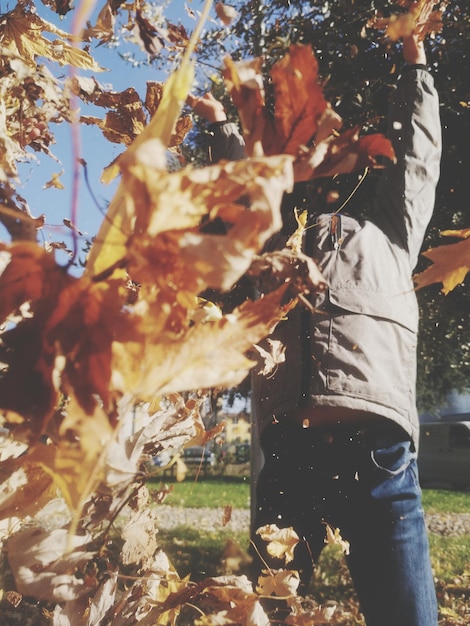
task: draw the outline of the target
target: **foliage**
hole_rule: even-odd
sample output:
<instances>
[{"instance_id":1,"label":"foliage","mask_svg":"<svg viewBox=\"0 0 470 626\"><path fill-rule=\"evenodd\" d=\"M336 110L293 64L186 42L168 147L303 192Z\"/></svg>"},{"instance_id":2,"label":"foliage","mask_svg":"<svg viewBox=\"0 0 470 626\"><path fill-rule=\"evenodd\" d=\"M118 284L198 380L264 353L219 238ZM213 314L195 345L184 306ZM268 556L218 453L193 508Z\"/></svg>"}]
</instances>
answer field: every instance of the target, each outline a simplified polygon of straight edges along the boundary
<instances>
[{"instance_id":1,"label":"foliage","mask_svg":"<svg viewBox=\"0 0 470 626\"><path fill-rule=\"evenodd\" d=\"M92 2L82 1L71 35L38 17L31 0L23 0L0 18L1 158L1 217L13 241L0 243L2 301L0 305L1 343L0 401L2 410L0 514L4 524L5 550L18 596L30 596L47 603L53 625L176 624L183 606L193 605L198 615L195 624L242 623L259 626L269 623L258 594L245 577L228 576L194 582L179 576L158 542L158 515L147 487L146 461L160 452L176 453L185 445L204 444L215 432L205 432L200 412L203 388L236 385L255 363L252 349L306 293L326 288L316 266L293 245L274 255L260 255L265 243L281 226L281 200L296 182L376 166L381 157L394 158L389 142L379 133L362 136L360 125L339 134L339 119L318 83L315 58L307 44L293 44L265 71L276 88L269 102L263 100L261 60L256 61L248 81L243 62L226 61L227 84L245 127L256 139L251 160L171 171L167 154L181 143L190 125L181 112L194 80L193 54L210 4L209 0L191 37L169 23L165 32L150 22L142 2L128 7L107 1L93 26L87 22ZM51 124L69 120L76 135L80 123L97 125L106 138L127 148L105 171L105 180L120 179L80 277L55 261L54 245L40 246L36 241L44 220L33 218L17 190L18 162L36 152L50 154ZM74 69L62 83L38 61L100 71L85 45L91 41L110 42L119 10L134 17L146 52L156 56L169 41L180 62L163 86L149 86L144 104L131 87L120 95L100 87L95 79L83 80ZM291 624L315 623L330 617L317 607L305 608L296 594L297 574L271 571L258 587L288 597ZM267 271L271 280L263 297L221 310L201 295L230 291L243 275L260 278ZM289 559L299 539L289 532L265 528L268 546ZM109 109L104 119L77 115L76 98ZM413 10L402 28L431 22ZM268 142L265 127L271 110L276 141ZM253 78L255 115L244 105ZM47 2L60 15L73 9L69 3ZM289 103L285 86L296 95L297 110ZM332 528L328 539L341 545L340 533ZM317 145L306 150L313 127ZM71 212L72 220L78 199L73 196ZM165 491L155 493L157 503L165 497Z\"/></svg>"}]
</instances>

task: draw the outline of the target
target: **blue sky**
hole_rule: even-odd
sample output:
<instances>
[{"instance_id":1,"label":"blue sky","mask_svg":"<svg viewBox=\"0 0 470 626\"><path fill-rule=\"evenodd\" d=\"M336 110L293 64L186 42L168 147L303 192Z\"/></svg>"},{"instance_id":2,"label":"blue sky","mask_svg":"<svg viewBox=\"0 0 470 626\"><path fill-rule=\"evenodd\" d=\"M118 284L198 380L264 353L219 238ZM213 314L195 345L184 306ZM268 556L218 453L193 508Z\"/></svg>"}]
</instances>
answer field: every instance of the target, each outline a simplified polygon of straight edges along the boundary
<instances>
[{"instance_id":1,"label":"blue sky","mask_svg":"<svg viewBox=\"0 0 470 626\"><path fill-rule=\"evenodd\" d=\"M65 123L54 128L56 143L51 148L59 163L43 154L39 154L40 163L32 162L20 165L21 186L18 191L26 198L34 216L46 214L46 225L40 234L45 240L66 241L69 246L69 231L62 223L63 218L70 218L73 167L70 129ZM131 86L137 90L142 100L145 96L146 80L165 80L167 76L151 67L131 65L120 58L117 49L111 49L104 46L91 46L90 53L97 62L109 71L93 74L100 84L108 86L117 92ZM116 185L107 186L100 183L100 176L104 167L124 150L124 146L106 141L97 127L81 125L81 156L87 162L88 176L95 195L103 208L111 198ZM82 176L80 187L79 206L76 225L83 232L90 236L95 235L103 217L89 194ZM196 12L202 8L204 0L172 0L162 14L174 23L182 23L189 33L195 28L196 21L188 16L185 4ZM57 25L61 29L70 33L73 11L62 19L38 1L37 8L42 18ZM118 48L121 53L129 52L142 62L147 56L135 44L124 44ZM44 185L51 179L53 174L62 172L61 181L65 189L44 189ZM66 75L68 70L50 63L49 67L55 75ZM98 2L90 20L93 24L95 16L104 3ZM105 109L95 109L91 113L104 118ZM85 106L81 105L81 112L90 113ZM93 73L80 71L85 76ZM154 6L159 7L162 3L157 1ZM216 17L213 8L210 17Z\"/></svg>"}]
</instances>

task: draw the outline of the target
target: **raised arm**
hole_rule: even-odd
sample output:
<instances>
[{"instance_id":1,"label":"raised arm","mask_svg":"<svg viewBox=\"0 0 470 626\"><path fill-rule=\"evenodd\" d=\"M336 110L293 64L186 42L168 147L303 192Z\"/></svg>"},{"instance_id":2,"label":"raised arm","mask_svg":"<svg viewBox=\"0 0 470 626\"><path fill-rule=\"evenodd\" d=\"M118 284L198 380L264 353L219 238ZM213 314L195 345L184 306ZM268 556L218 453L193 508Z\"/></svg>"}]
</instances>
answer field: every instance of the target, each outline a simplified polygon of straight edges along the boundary
<instances>
[{"instance_id":1,"label":"raised arm","mask_svg":"<svg viewBox=\"0 0 470 626\"><path fill-rule=\"evenodd\" d=\"M433 212L435 200L435 190L439 178L441 149L441 132L438 97L434 85L433 79L426 67L426 57L423 44L413 35L404 39L403 45L404 67L391 103L388 134L392 141L397 159L396 164L388 167L378 186L376 205L378 209L377 220L390 235L392 241L408 250L411 268L415 266L425 233Z\"/></svg>"},{"instance_id":2,"label":"raised arm","mask_svg":"<svg viewBox=\"0 0 470 626\"><path fill-rule=\"evenodd\" d=\"M209 144L209 158L211 162L217 162L221 160L240 160L246 158L244 143L243 139L236 124L228 121L223 105L210 93L207 93L201 97L188 96L187 103L192 107L195 113L206 119L209 124L208 129L210 137Z\"/></svg>"}]
</instances>

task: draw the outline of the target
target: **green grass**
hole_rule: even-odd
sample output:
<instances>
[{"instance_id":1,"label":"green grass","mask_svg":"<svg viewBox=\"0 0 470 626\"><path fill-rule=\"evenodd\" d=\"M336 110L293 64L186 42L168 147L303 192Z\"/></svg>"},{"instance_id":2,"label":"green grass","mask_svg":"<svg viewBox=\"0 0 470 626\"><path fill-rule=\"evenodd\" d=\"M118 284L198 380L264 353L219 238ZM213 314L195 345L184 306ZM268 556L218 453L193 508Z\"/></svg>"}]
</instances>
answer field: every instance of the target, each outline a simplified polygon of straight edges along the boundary
<instances>
[{"instance_id":1,"label":"green grass","mask_svg":"<svg viewBox=\"0 0 470 626\"><path fill-rule=\"evenodd\" d=\"M170 486L173 490L164 502L174 506L184 506L194 508L208 507L213 508L222 507L229 504L234 508L250 508L250 486L248 478L229 477L225 478L216 477L212 478L201 478L195 479L188 479L179 483L173 479L161 481ZM431 513L470 513L470 492L423 489L423 505L426 512ZM158 489L160 482L155 481L150 484L150 489Z\"/></svg>"},{"instance_id":2,"label":"green grass","mask_svg":"<svg viewBox=\"0 0 470 626\"><path fill-rule=\"evenodd\" d=\"M170 481L164 481L172 490L163 503L174 506L184 506L190 508L201 508L205 507L214 508L223 507L228 504L234 508L249 508L250 504L250 488L249 479L233 477L229 478L211 478L194 480L188 479L182 482ZM150 484L150 489L158 489L159 483L154 482Z\"/></svg>"},{"instance_id":3,"label":"green grass","mask_svg":"<svg viewBox=\"0 0 470 626\"><path fill-rule=\"evenodd\" d=\"M470 513L470 492L451 491L443 490L423 489L423 504L424 510L428 513Z\"/></svg>"}]
</instances>

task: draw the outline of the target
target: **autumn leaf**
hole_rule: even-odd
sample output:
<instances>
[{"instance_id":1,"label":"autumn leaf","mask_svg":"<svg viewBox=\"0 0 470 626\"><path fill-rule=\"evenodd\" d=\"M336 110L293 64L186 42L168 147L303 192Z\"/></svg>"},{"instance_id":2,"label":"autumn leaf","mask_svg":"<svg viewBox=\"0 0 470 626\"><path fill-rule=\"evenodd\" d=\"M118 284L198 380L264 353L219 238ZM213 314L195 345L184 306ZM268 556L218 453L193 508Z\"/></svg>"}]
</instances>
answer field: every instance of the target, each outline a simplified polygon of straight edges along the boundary
<instances>
[{"instance_id":1,"label":"autumn leaf","mask_svg":"<svg viewBox=\"0 0 470 626\"><path fill-rule=\"evenodd\" d=\"M421 41L427 34L439 32L442 28L442 10L445 8L446 2L435 0L403 0L399 3L409 11L405 13L396 14L384 19L380 14L373 17L367 24L370 27L386 31L386 36L394 42L415 33ZM440 5L439 9L433 9L438 5Z\"/></svg>"},{"instance_id":2,"label":"autumn leaf","mask_svg":"<svg viewBox=\"0 0 470 626\"><path fill-rule=\"evenodd\" d=\"M328 545L340 545L343 555L349 555L350 545L348 541L343 539L340 533L340 528L333 528L329 523L325 523L326 528L326 532L325 543Z\"/></svg>"},{"instance_id":3,"label":"autumn leaf","mask_svg":"<svg viewBox=\"0 0 470 626\"><path fill-rule=\"evenodd\" d=\"M135 138L141 133L147 123L141 100L135 89L131 87L120 93L112 92L103 92L96 86L92 93L88 95L82 90L82 97L99 106L105 106L113 109L108 112L103 120L90 116L81 116L81 122L86 123L94 123L101 129L105 138L114 143L123 143L129 146Z\"/></svg>"},{"instance_id":4,"label":"autumn leaf","mask_svg":"<svg viewBox=\"0 0 470 626\"><path fill-rule=\"evenodd\" d=\"M225 61L224 77L233 102L238 107L248 154L258 156L262 154L271 155L285 153L294 156L294 181L303 181L318 177L331 176L371 167L381 167L378 156L394 160L395 155L390 141L381 134L359 137L359 128L352 128L338 135L342 120L325 99L318 78L318 67L316 59L310 46L302 45L292 45L285 57L272 67L271 76L274 87L274 119L270 118L266 111L261 72L261 58L248 62L235 63L229 59Z\"/></svg>"},{"instance_id":5,"label":"autumn leaf","mask_svg":"<svg viewBox=\"0 0 470 626\"><path fill-rule=\"evenodd\" d=\"M58 602L74 599L91 592L83 577L79 575L94 556L93 552L87 550L87 546L91 540L90 535L75 536L70 540L66 529L57 529L49 531L33 526L26 526L23 530L17 533L9 539L7 547L8 560L14 577L17 589L22 593L44 599ZM72 551L68 551L69 545L73 546Z\"/></svg>"},{"instance_id":6,"label":"autumn leaf","mask_svg":"<svg viewBox=\"0 0 470 626\"><path fill-rule=\"evenodd\" d=\"M221 2L215 3L215 10L218 17L223 23L224 25L228 25L237 18L237 11L232 6L225 4Z\"/></svg>"},{"instance_id":7,"label":"autumn leaf","mask_svg":"<svg viewBox=\"0 0 470 626\"><path fill-rule=\"evenodd\" d=\"M318 63L311 46L292 45L285 56L272 67L271 76L274 87L275 109L275 128L274 132L275 144L270 146L266 154L275 154L284 153L296 155L300 145L306 145L310 139L316 135L320 121L329 105L323 97L322 89L318 79ZM341 124L340 118L336 115L337 129ZM264 146L268 142L265 137Z\"/></svg>"},{"instance_id":8,"label":"autumn leaf","mask_svg":"<svg viewBox=\"0 0 470 626\"><path fill-rule=\"evenodd\" d=\"M339 135L332 135L301 154L294 164L295 180L300 181L321 177L333 176L363 169L367 167L374 168L384 167L376 157L384 157L392 162L396 160L394 151L390 141L381 134L373 134L365 136L359 136L359 128L351 128Z\"/></svg>"},{"instance_id":9,"label":"autumn leaf","mask_svg":"<svg viewBox=\"0 0 470 626\"><path fill-rule=\"evenodd\" d=\"M286 564L293 561L295 548L301 540L293 528L279 528L274 524L268 524L257 529L256 532L263 540L267 542L267 550L270 555L276 558L285 560Z\"/></svg>"},{"instance_id":10,"label":"autumn leaf","mask_svg":"<svg viewBox=\"0 0 470 626\"><path fill-rule=\"evenodd\" d=\"M17 177L17 162L30 158L29 149L50 154L50 145L54 140L49 126L52 119L56 122L70 119L70 103L68 95L63 89L58 80L44 67L30 66L14 52L2 48L4 64L0 86L0 181L4 182Z\"/></svg>"},{"instance_id":11,"label":"autumn leaf","mask_svg":"<svg viewBox=\"0 0 470 626\"><path fill-rule=\"evenodd\" d=\"M293 570L282 569L284 570L271 570L265 575L259 576L256 587L257 593L263 596L275 596L285 598L291 596L295 596L300 582L300 578L298 572Z\"/></svg>"},{"instance_id":12,"label":"autumn leaf","mask_svg":"<svg viewBox=\"0 0 470 626\"><path fill-rule=\"evenodd\" d=\"M37 464L20 456L19 458L6 460L0 463L0 518L3 519L20 515L24 517L33 515L48 503L56 494L56 489L50 476Z\"/></svg>"},{"instance_id":13,"label":"autumn leaf","mask_svg":"<svg viewBox=\"0 0 470 626\"><path fill-rule=\"evenodd\" d=\"M165 44L164 40L160 34L158 29L146 18L144 16L140 10L137 10L135 17L137 29L136 33L143 49L150 55L155 56L161 51Z\"/></svg>"},{"instance_id":14,"label":"autumn leaf","mask_svg":"<svg viewBox=\"0 0 470 626\"><path fill-rule=\"evenodd\" d=\"M448 230L440 233L445 236L458 237L464 239L459 242L432 248L422 253L427 258L432 261L432 265L420 273L414 276L414 281L417 289L436 283L443 283L442 292L446 295L464 281L467 274L470 270L470 229L465 229L461 230Z\"/></svg>"},{"instance_id":15,"label":"autumn leaf","mask_svg":"<svg viewBox=\"0 0 470 626\"><path fill-rule=\"evenodd\" d=\"M59 189L61 190L65 188L63 184L61 183L60 178L64 172L63 170L59 172L52 173L52 177L49 181L45 183L43 187L44 189L53 188Z\"/></svg>"},{"instance_id":16,"label":"autumn leaf","mask_svg":"<svg viewBox=\"0 0 470 626\"><path fill-rule=\"evenodd\" d=\"M124 540L124 544L121 551L121 557L123 564L127 565L132 564L137 564L146 567L151 561L158 546L157 530L158 510L147 508L138 511L128 520L121 531L121 535Z\"/></svg>"},{"instance_id":17,"label":"autumn leaf","mask_svg":"<svg viewBox=\"0 0 470 626\"><path fill-rule=\"evenodd\" d=\"M276 322L284 316L293 303L289 300L285 306L280 305L285 287L257 301L248 301L233 312L213 323L191 327L186 331L183 339L159 332L155 338L151 334L147 335L146 350L142 351L141 344L120 342L113 346L113 368L122 375L123 392L133 392L138 397L145 399L154 393L165 394L177 391L218 386L233 387L243 379L254 364L245 354L251 346L265 336Z\"/></svg>"},{"instance_id":18,"label":"autumn leaf","mask_svg":"<svg viewBox=\"0 0 470 626\"><path fill-rule=\"evenodd\" d=\"M106 2L102 7L97 17L96 22L93 26L87 22L87 26L82 29L81 38L84 41L91 41L93 38L101 40L99 41L105 43L112 39L114 35L115 19L116 10L113 6L114 2L112 0Z\"/></svg>"},{"instance_id":19,"label":"autumn leaf","mask_svg":"<svg viewBox=\"0 0 470 626\"><path fill-rule=\"evenodd\" d=\"M3 14L0 24L0 44L5 48L15 53L31 66L35 68L37 55L55 61L62 65L71 65L83 69L97 71L103 70L86 51L82 50L67 43L72 39L71 35L59 29L55 26L39 17L26 3L18 3L14 10ZM54 41L50 41L43 36L44 31L60 37Z\"/></svg>"},{"instance_id":20,"label":"autumn leaf","mask_svg":"<svg viewBox=\"0 0 470 626\"><path fill-rule=\"evenodd\" d=\"M264 156L263 137L268 119L265 112L265 98L263 82L261 73L262 67L262 59L258 58L234 63L230 57L225 57L224 62L223 76L233 102L237 108L243 131L245 142L245 148L248 156L259 157Z\"/></svg>"},{"instance_id":21,"label":"autumn leaf","mask_svg":"<svg viewBox=\"0 0 470 626\"><path fill-rule=\"evenodd\" d=\"M267 338L266 343L269 348L269 351L264 348L260 345L255 346L255 348L260 354L264 361L264 367L259 370L258 374L268 378L272 377L275 373L279 364L285 361L285 346L280 341Z\"/></svg>"}]
</instances>

